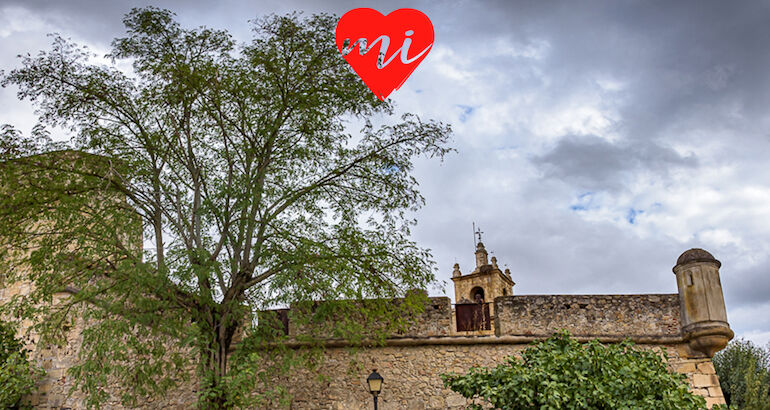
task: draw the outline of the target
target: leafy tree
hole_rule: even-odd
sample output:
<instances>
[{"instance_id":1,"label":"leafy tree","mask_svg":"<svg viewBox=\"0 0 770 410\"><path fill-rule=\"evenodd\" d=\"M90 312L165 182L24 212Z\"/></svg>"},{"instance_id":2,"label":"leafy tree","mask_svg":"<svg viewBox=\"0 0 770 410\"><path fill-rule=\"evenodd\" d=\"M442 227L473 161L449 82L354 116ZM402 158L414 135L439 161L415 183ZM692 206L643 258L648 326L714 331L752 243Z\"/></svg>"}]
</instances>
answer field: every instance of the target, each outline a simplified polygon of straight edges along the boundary
<instances>
[{"instance_id":1,"label":"leafy tree","mask_svg":"<svg viewBox=\"0 0 770 410\"><path fill-rule=\"evenodd\" d=\"M715 355L713 361L727 404L733 408L746 409L770 409L770 349L764 349L746 340L738 339L732 341L726 348Z\"/></svg>"},{"instance_id":2,"label":"leafy tree","mask_svg":"<svg viewBox=\"0 0 770 410\"><path fill-rule=\"evenodd\" d=\"M537 343L523 352L520 359L514 356L509 357L507 362L494 368L471 368L466 375L446 374L441 376L446 386L470 399L483 399L495 408L508 409L586 409L633 409L637 408L660 409L700 409L705 407L705 399L691 393L683 375L668 370L665 358L653 350L639 350L629 341L604 346L595 340L587 343L581 343L569 337L568 333L564 332ZM473 407L481 410L481 404Z\"/></svg>"},{"instance_id":3,"label":"leafy tree","mask_svg":"<svg viewBox=\"0 0 770 410\"><path fill-rule=\"evenodd\" d=\"M23 395L31 393L42 370L29 362L26 356L27 352L20 341L15 336L15 329L10 323L0 320L0 408L21 408L25 407L21 401Z\"/></svg>"},{"instance_id":4,"label":"leafy tree","mask_svg":"<svg viewBox=\"0 0 770 410\"><path fill-rule=\"evenodd\" d=\"M411 172L415 157L444 157L450 127L408 115L392 120L393 106L376 100L335 49L333 16L272 16L254 21L254 39L239 46L226 31L182 28L167 9L133 9L124 19L127 36L113 40L112 65L95 64L89 51L57 36L50 51L23 57L22 67L2 76L2 85L18 85L20 98L35 102L43 125L64 127L73 133L72 150L24 157L48 151L37 142L46 141L41 129L29 139L6 127L0 202L0 258L12 280L30 280L35 291L4 306L8 313L35 319L37 331L48 341L62 340L64 324L77 315L90 323L84 332L81 363L71 370L92 407L107 399L107 380L116 379L126 386L122 401L129 406L145 395L161 395L196 368L201 408L223 408L250 405L275 393L270 366L283 367L266 348L281 345L283 335L270 326L249 326L258 311L277 306L295 305L292 320L309 322L335 318L331 336L361 340L364 329L354 318L377 319L387 324L368 337L380 337L406 324L403 319L423 307L424 295L406 290L425 287L434 280L431 255L408 238L413 221L405 215L424 203ZM407 296L406 304L358 304L362 298L386 299ZM113 65L118 59L132 62L133 72L125 73ZM332 310L311 304L318 299L337 300ZM49 303L56 292L69 292L70 297L56 304ZM364 124L359 134L348 131L351 119ZM258 381L263 395L252 394ZM390 124L375 128L373 120Z\"/></svg>"}]
</instances>

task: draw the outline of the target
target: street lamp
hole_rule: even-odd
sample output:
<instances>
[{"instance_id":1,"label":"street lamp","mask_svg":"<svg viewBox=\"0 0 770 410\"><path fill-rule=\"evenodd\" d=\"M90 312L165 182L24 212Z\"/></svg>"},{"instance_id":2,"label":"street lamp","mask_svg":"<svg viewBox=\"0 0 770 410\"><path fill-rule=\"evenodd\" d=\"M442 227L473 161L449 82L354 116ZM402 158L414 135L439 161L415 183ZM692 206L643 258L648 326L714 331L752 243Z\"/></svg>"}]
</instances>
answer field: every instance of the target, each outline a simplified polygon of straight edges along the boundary
<instances>
[{"instance_id":1,"label":"street lamp","mask_svg":"<svg viewBox=\"0 0 770 410\"><path fill-rule=\"evenodd\" d=\"M368 376L367 381L370 393L373 395L374 405L374 410L378 410L378 396L381 391L383 382L383 377L377 373L376 369L373 369L372 373Z\"/></svg>"}]
</instances>

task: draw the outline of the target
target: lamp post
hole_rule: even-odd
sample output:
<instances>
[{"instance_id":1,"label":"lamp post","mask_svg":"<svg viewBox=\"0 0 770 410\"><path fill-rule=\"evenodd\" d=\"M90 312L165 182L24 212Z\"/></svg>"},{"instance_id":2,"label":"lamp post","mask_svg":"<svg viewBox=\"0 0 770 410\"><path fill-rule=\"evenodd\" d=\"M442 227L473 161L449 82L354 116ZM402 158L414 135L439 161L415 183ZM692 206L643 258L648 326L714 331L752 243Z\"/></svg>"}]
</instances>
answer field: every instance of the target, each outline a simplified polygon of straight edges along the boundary
<instances>
[{"instance_id":1,"label":"lamp post","mask_svg":"<svg viewBox=\"0 0 770 410\"><path fill-rule=\"evenodd\" d=\"M378 396L382 388L383 381L383 377L377 373L376 369L373 369L372 373L368 376L367 381L370 393L373 395L374 405L374 410L378 410Z\"/></svg>"}]
</instances>

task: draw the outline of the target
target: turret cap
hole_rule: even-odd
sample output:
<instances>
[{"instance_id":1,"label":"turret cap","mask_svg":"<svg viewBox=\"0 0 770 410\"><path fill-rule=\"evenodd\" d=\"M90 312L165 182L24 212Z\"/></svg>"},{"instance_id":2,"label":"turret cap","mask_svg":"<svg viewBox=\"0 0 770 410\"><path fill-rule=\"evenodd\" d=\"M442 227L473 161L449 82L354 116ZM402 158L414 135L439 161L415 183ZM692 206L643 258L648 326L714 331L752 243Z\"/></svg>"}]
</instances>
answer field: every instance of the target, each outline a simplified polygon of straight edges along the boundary
<instances>
[{"instance_id":1,"label":"turret cap","mask_svg":"<svg viewBox=\"0 0 770 410\"><path fill-rule=\"evenodd\" d=\"M719 269L721 266L721 262L714 258L714 256L707 251L703 249L699 248L693 248L686 251L680 255L677 261L677 266L683 265L696 262L708 262L715 263Z\"/></svg>"}]
</instances>

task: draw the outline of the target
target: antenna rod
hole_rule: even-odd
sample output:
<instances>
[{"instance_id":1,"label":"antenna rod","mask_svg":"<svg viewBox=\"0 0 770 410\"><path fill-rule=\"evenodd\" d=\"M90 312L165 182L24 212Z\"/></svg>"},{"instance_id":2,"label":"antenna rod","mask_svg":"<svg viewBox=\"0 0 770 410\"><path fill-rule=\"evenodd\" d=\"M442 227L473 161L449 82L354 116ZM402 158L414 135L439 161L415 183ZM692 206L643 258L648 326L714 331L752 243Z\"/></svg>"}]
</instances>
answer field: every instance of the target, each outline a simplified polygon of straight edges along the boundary
<instances>
[{"instance_id":1,"label":"antenna rod","mask_svg":"<svg viewBox=\"0 0 770 410\"><path fill-rule=\"evenodd\" d=\"M476 248L475 235L476 228L475 226L475 222L476 221L472 222L473 226L473 234L472 232L473 240L473 248L471 249L475 249Z\"/></svg>"}]
</instances>

